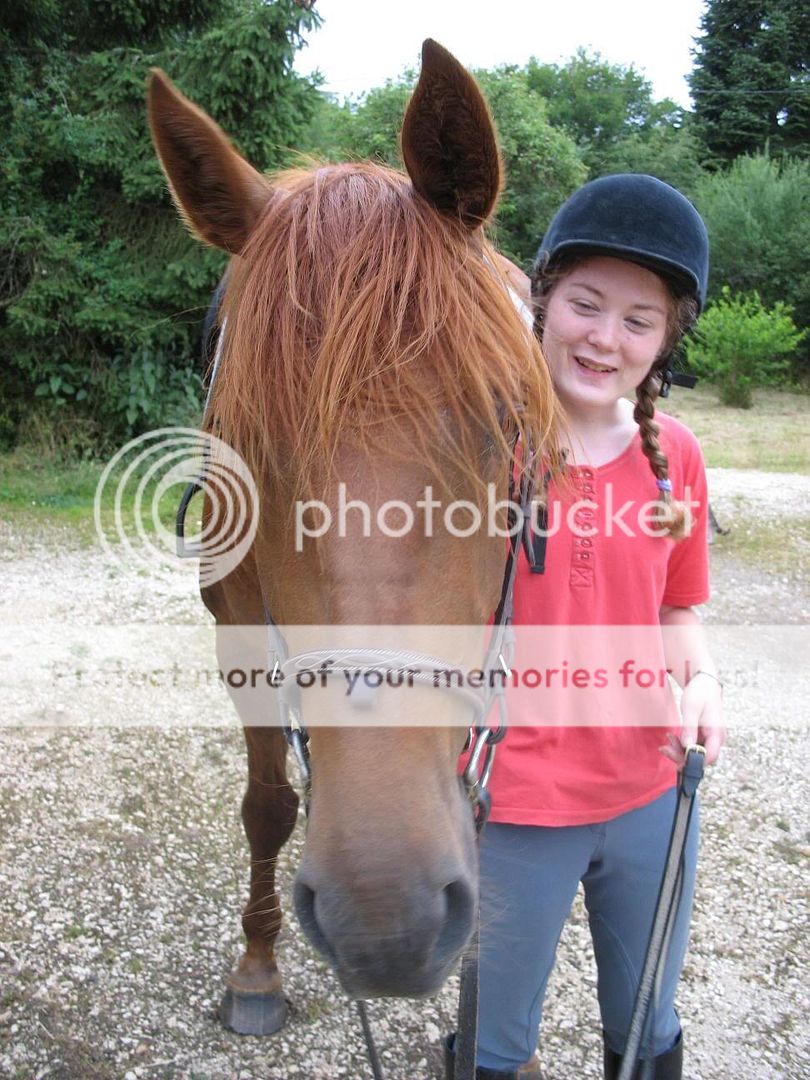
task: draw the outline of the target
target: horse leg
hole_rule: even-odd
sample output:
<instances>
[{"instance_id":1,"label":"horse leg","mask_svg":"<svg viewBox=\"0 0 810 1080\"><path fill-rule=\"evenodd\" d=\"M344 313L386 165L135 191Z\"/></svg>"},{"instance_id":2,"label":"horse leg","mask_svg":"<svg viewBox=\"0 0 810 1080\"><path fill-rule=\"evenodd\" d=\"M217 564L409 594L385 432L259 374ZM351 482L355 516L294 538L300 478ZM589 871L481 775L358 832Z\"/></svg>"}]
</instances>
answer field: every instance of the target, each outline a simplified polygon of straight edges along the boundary
<instances>
[{"instance_id":1,"label":"horse leg","mask_svg":"<svg viewBox=\"0 0 810 1080\"><path fill-rule=\"evenodd\" d=\"M239 1033L261 1035L277 1032L285 1023L287 1008L273 948L281 925L281 911L275 883L277 855L291 833L297 819L298 796L288 782L286 771L287 742L279 723L277 692L235 688L229 681L228 690L242 722L248 757L248 782L242 805L242 818L251 854L249 899L241 920L247 944L239 963L228 978L220 1012L223 1025ZM252 560L247 558L241 567L225 581L202 589L203 600L217 620L217 655L221 671L260 669L267 661L261 594Z\"/></svg>"},{"instance_id":2,"label":"horse leg","mask_svg":"<svg viewBox=\"0 0 810 1080\"><path fill-rule=\"evenodd\" d=\"M287 1009L273 947L282 922L275 880L277 855L293 830L297 815L298 797L287 781L285 766L286 741L279 727L248 727L244 729L248 752L248 783L242 806L242 817L251 853L250 896L241 921L247 942L245 951L238 965L229 977L220 1015L225 1026L241 1034L265 1035L279 1030L285 1022Z\"/></svg>"}]
</instances>

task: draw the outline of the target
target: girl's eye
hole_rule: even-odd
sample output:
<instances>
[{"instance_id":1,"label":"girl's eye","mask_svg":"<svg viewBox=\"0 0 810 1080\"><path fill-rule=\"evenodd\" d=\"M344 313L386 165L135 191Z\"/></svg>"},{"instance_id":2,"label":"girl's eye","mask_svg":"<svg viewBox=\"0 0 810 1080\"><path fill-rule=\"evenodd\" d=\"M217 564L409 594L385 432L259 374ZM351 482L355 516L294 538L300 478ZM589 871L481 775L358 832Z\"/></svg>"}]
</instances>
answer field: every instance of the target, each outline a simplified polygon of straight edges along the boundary
<instances>
[{"instance_id":1,"label":"girl's eye","mask_svg":"<svg viewBox=\"0 0 810 1080\"><path fill-rule=\"evenodd\" d=\"M588 301L574 298L571 302L573 307L578 311L588 313L596 312L597 309L595 305Z\"/></svg>"},{"instance_id":2,"label":"girl's eye","mask_svg":"<svg viewBox=\"0 0 810 1080\"><path fill-rule=\"evenodd\" d=\"M650 329L650 323L645 320L636 318L631 318L627 320L628 327L637 332L642 332Z\"/></svg>"}]
</instances>

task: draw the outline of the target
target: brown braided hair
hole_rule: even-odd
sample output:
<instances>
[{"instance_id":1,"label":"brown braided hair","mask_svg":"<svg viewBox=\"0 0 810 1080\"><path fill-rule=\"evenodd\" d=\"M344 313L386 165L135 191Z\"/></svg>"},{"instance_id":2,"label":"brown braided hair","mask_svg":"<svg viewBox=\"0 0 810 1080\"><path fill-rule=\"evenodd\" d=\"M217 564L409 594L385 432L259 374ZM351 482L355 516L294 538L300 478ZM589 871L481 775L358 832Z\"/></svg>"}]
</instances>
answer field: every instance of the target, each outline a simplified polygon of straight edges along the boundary
<instances>
[{"instance_id":1,"label":"brown braided hair","mask_svg":"<svg viewBox=\"0 0 810 1080\"><path fill-rule=\"evenodd\" d=\"M655 272L666 285L670 300L664 346L646 376L636 388L634 419L639 428L643 453L647 458L656 480L665 485L669 483L669 465L658 439L660 427L654 418L654 404L681 339L691 328L698 318L698 305L694 296L679 281L655 268ZM544 310L547 300L559 282L590 257L590 253L579 251L561 254L551 266L540 261L535 264L531 275L532 295L535 307L535 333L542 342ZM692 521L687 505L672 498L672 491L659 487L659 495L652 513L652 522L661 534L679 541L690 533Z\"/></svg>"}]
</instances>

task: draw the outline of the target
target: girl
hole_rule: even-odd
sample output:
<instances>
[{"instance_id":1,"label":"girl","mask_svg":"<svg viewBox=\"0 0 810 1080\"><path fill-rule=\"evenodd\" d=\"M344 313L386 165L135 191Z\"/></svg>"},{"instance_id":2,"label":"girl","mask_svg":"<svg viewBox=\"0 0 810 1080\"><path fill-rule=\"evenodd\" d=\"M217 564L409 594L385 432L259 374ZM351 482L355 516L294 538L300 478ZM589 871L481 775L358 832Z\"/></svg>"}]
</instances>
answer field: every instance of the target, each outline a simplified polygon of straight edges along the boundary
<instances>
[{"instance_id":1,"label":"girl","mask_svg":"<svg viewBox=\"0 0 810 1080\"><path fill-rule=\"evenodd\" d=\"M610 706L600 716L542 715L538 695L514 693L510 705L510 732L498 752L491 781L492 813L482 841L480 1014L477 1075L480 1080L541 1080L537 1045L544 995L558 940L578 886L582 882L596 956L606 1078L617 1076L666 856L683 746L701 740L708 764L716 761L722 741L721 687L693 606L708 599L707 506L705 474L698 443L684 425L654 410L654 400L669 381L669 357L705 302L709 244L701 216L678 191L649 176L624 174L598 178L577 191L558 211L541 244L532 280L537 329L568 422L566 474L549 496L563 511L576 500L576 513L561 516L549 537L543 573L522 558L515 586L516 669L540 666L521 636L526 627L543 624L573 643L596 642L618 657L624 627L650 627L663 663L683 688L680 719L668 685L661 693L656 726L617 726ZM681 1078L682 1037L673 1001L686 947L697 854L697 816L693 815L685 863L683 892L652 1026L655 1080ZM630 503L619 523L603 511ZM452 1040L448 1048L448 1076L453 1074ZM570 689L558 695L562 705L573 698Z\"/></svg>"}]
</instances>

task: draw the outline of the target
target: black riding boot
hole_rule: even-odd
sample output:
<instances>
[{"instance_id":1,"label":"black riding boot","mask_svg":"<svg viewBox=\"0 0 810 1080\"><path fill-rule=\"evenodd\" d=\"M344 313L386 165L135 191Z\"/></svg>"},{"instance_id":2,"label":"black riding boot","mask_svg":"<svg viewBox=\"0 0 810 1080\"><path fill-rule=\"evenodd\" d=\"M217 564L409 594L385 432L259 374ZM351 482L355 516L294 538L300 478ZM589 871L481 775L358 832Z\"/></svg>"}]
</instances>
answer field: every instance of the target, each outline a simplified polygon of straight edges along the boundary
<instances>
[{"instance_id":1,"label":"black riding boot","mask_svg":"<svg viewBox=\"0 0 810 1080\"><path fill-rule=\"evenodd\" d=\"M476 1080L544 1080L537 1055L536 1055L515 1070L495 1070L477 1067L475 1074ZM455 1080L455 1055L454 1050L455 1034L450 1034L445 1040L444 1046L445 1064L445 1080Z\"/></svg>"},{"instance_id":2,"label":"black riding boot","mask_svg":"<svg viewBox=\"0 0 810 1080\"><path fill-rule=\"evenodd\" d=\"M654 1060L653 1080L681 1080L682 1076L683 1044L682 1036L679 1036L678 1042L671 1050L664 1054L656 1056ZM605 1041L604 1046L604 1074L605 1080L616 1080L622 1061L622 1056L613 1051ZM637 1080L641 1075L641 1063L638 1063L633 1073L633 1080Z\"/></svg>"}]
</instances>

